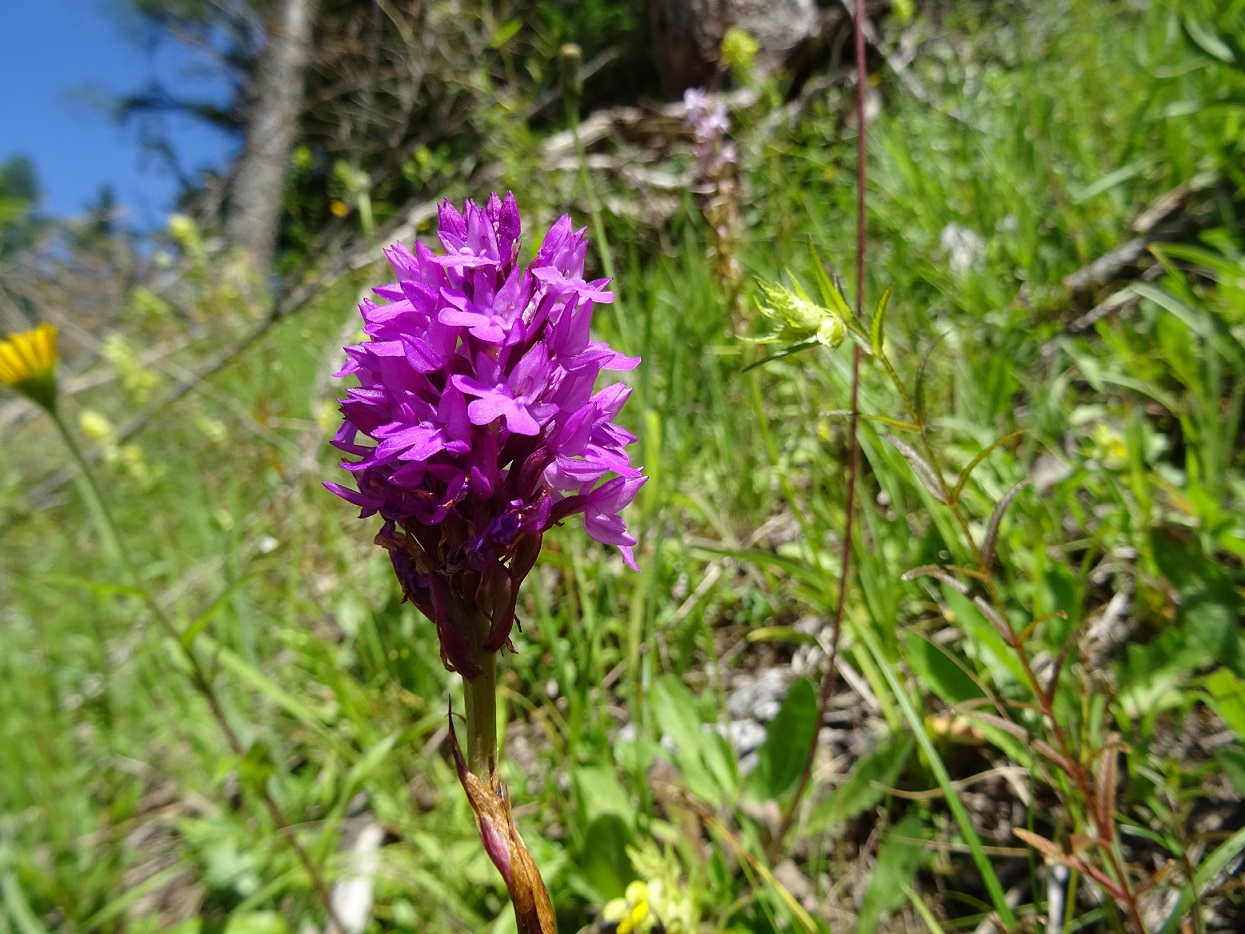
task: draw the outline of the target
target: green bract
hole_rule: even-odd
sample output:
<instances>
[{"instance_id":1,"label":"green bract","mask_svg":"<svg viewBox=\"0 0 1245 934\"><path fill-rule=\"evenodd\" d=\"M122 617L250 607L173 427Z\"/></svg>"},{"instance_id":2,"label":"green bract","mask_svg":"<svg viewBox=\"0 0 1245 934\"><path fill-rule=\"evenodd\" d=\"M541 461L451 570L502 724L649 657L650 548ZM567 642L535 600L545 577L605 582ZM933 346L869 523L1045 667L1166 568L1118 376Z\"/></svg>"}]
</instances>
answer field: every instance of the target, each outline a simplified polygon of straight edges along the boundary
<instances>
[{"instance_id":1,"label":"green bract","mask_svg":"<svg viewBox=\"0 0 1245 934\"><path fill-rule=\"evenodd\" d=\"M754 340L761 343L798 342L812 339L828 347L837 347L844 339L846 328L841 318L832 311L811 301L797 283L794 291L783 286L761 281L759 285L768 304L758 299L757 306L761 314L778 324L778 329L775 333Z\"/></svg>"}]
</instances>

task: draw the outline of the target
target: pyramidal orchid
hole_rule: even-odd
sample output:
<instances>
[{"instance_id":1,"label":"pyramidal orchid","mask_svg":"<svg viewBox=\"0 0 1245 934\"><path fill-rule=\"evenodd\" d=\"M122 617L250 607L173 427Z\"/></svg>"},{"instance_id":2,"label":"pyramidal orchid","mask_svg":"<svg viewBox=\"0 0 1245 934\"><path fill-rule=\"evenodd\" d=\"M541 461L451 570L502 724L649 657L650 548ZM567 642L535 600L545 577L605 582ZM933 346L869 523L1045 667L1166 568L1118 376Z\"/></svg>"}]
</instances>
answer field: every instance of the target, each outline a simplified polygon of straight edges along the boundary
<instances>
[{"instance_id":1,"label":"pyramidal orchid","mask_svg":"<svg viewBox=\"0 0 1245 934\"><path fill-rule=\"evenodd\" d=\"M347 364L335 375L359 380L340 403L344 421L332 444L357 460L343 462L357 488L326 482L331 491L361 508L361 518L379 514L383 523L376 541L388 551L406 597L437 625L444 664L469 679L480 673L481 657L509 643L518 588L537 557L545 530L569 516L582 513L586 532L601 543L618 546L626 563L635 570L632 538L619 514L645 481L625 450L636 438L614 422L631 390L621 382L593 392L602 370L630 370L640 362L589 338L594 305L614 301L606 280L583 280L587 240L565 215L552 226L531 264L519 264L520 217L513 195L492 195L483 209L469 201L461 213L446 201L438 212L442 255L417 242L414 252L397 243L386 252L399 281L373 290L388 303L365 301L361 306L366 341L346 348Z\"/></svg>"},{"instance_id":2,"label":"pyramidal orchid","mask_svg":"<svg viewBox=\"0 0 1245 934\"><path fill-rule=\"evenodd\" d=\"M514 837L478 789L493 786L496 749L496 654L510 643L519 585L532 568L548 528L578 513L590 537L619 549L625 563L635 570L634 541L620 515L646 480L625 451L636 438L614 422L631 392L622 382L594 389L601 372L630 370L639 363L589 336L594 306L614 301L606 280L584 280L587 240L565 215L550 228L530 265L519 262L521 223L514 197L492 195L484 208L468 201L461 212L446 201L439 210L440 254L417 242L413 251L397 243L386 252L398 281L373 290L383 303L367 300L360 307L366 341L346 348L347 363L336 375L358 380L341 401L343 423L332 444L351 458L343 463L354 484L325 483L329 490L361 509L360 518L380 515L377 543L387 550L403 593L437 627L443 664L464 676L469 769L481 782L469 783L460 758L460 776L476 811L481 837L520 905L512 880L516 855L500 842Z\"/></svg>"}]
</instances>

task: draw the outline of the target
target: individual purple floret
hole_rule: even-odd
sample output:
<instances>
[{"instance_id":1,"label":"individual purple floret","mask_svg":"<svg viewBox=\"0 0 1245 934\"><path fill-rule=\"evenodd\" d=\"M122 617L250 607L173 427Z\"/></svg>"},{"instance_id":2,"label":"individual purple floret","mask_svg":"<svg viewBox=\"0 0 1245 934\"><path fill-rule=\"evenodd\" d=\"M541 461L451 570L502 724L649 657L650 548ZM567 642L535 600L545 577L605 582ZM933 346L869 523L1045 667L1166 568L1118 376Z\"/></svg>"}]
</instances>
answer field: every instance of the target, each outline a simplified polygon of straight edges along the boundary
<instances>
[{"instance_id":1,"label":"individual purple floret","mask_svg":"<svg viewBox=\"0 0 1245 934\"><path fill-rule=\"evenodd\" d=\"M438 627L444 664L470 678L477 676L479 652L495 652L509 643L519 585L535 563L545 530L571 515L583 513L586 532L598 541L618 546L626 563L636 570L632 538L619 514L646 481L625 450L636 438L613 422L631 392L623 383L592 391L601 370L630 370L640 362L589 338L593 304L613 302L606 280L583 280L587 240L565 215L554 224L529 267L518 265L520 218L514 197L491 195L485 209L468 201L461 213L446 201L439 211L439 235L446 252L440 255L417 242L414 253L397 243L386 252L399 281L373 290L387 305L365 300L360 307L368 341L346 348L347 361L337 377L355 376L359 383L340 403L344 421L332 444L358 460L341 464L352 473L357 490L330 482L324 486L361 509L360 518L379 513L384 523L375 541L387 549L405 595Z\"/></svg>"}]
</instances>

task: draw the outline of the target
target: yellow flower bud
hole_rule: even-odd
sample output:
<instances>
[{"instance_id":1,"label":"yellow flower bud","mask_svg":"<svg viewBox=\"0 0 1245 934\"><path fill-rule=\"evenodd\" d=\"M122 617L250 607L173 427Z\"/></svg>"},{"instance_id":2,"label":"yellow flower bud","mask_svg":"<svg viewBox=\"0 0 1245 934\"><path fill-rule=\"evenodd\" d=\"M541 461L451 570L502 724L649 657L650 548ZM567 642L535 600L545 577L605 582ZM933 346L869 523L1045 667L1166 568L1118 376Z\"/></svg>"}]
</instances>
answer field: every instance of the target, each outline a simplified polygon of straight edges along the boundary
<instances>
[{"instance_id":1,"label":"yellow flower bud","mask_svg":"<svg viewBox=\"0 0 1245 934\"><path fill-rule=\"evenodd\" d=\"M95 410L87 409L82 412L79 417L79 426L85 435L95 441L99 442L111 439L114 433L113 426L107 418Z\"/></svg>"},{"instance_id":2,"label":"yellow flower bud","mask_svg":"<svg viewBox=\"0 0 1245 934\"><path fill-rule=\"evenodd\" d=\"M168 229L171 236L185 248L197 239L197 228L193 219L184 214L174 213L169 216Z\"/></svg>"},{"instance_id":3,"label":"yellow flower bud","mask_svg":"<svg viewBox=\"0 0 1245 934\"><path fill-rule=\"evenodd\" d=\"M842 343L846 332L844 324L838 317L831 315L822 322L817 331L817 339L821 344L833 348L837 347Z\"/></svg>"}]
</instances>

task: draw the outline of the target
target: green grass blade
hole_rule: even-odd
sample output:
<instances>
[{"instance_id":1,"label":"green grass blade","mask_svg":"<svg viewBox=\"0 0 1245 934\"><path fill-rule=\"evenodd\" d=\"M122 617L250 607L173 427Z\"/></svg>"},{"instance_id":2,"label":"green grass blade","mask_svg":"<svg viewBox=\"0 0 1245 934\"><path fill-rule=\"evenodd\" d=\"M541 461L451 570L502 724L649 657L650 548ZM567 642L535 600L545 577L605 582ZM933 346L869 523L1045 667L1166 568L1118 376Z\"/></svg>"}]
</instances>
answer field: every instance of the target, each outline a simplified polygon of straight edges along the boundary
<instances>
[{"instance_id":1,"label":"green grass blade","mask_svg":"<svg viewBox=\"0 0 1245 934\"><path fill-rule=\"evenodd\" d=\"M1175 934L1196 892L1202 889L1232 861L1245 847L1245 828L1241 828L1217 848L1200 864L1195 873L1192 887L1183 891L1161 929L1160 934Z\"/></svg>"},{"instance_id":2,"label":"green grass blade","mask_svg":"<svg viewBox=\"0 0 1245 934\"><path fill-rule=\"evenodd\" d=\"M990 895L991 901L1005 928L1013 928L1016 923L1015 914L1007 903L1004 889L988 857L954 785L907 692L884 657L873 633L863 626L857 629L875 659L897 702L943 793L948 806L967 843L982 880Z\"/></svg>"}]
</instances>

